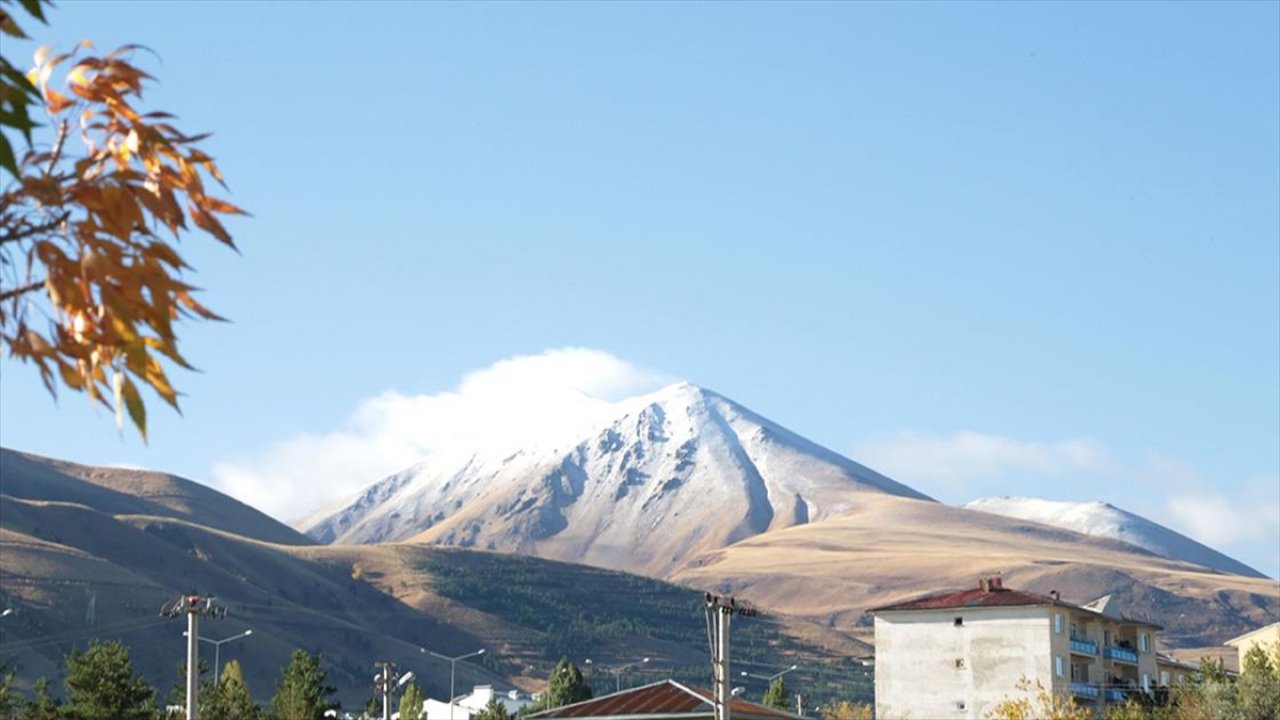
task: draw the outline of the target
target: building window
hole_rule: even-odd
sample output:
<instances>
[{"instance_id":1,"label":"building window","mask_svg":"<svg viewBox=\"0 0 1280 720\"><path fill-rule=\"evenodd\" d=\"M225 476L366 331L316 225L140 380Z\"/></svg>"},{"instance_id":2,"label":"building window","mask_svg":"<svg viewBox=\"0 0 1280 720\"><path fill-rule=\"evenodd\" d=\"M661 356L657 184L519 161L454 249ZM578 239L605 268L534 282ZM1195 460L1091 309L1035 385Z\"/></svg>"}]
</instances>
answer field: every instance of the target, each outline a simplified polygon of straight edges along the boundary
<instances>
[{"instance_id":1,"label":"building window","mask_svg":"<svg viewBox=\"0 0 1280 720\"><path fill-rule=\"evenodd\" d=\"M954 622L954 626L959 627L963 625L963 618L961 617L955 617Z\"/></svg>"},{"instance_id":2,"label":"building window","mask_svg":"<svg viewBox=\"0 0 1280 720\"><path fill-rule=\"evenodd\" d=\"M1064 661L1062 656L1054 656L1055 664L1055 673L1056 677L1064 677Z\"/></svg>"},{"instance_id":3,"label":"building window","mask_svg":"<svg viewBox=\"0 0 1280 720\"><path fill-rule=\"evenodd\" d=\"M1145 653L1149 653L1149 634L1143 632L1139 637L1139 645L1141 652Z\"/></svg>"},{"instance_id":4,"label":"building window","mask_svg":"<svg viewBox=\"0 0 1280 720\"><path fill-rule=\"evenodd\" d=\"M962 711L966 709L966 703L963 701L958 701L956 704L956 709Z\"/></svg>"},{"instance_id":5,"label":"building window","mask_svg":"<svg viewBox=\"0 0 1280 720\"><path fill-rule=\"evenodd\" d=\"M955 661L955 665L956 669L963 669L965 666L965 661L961 658L957 658Z\"/></svg>"},{"instance_id":6,"label":"building window","mask_svg":"<svg viewBox=\"0 0 1280 720\"><path fill-rule=\"evenodd\" d=\"M1054 613L1053 626L1055 634L1062 634L1063 618L1061 613Z\"/></svg>"},{"instance_id":7,"label":"building window","mask_svg":"<svg viewBox=\"0 0 1280 720\"><path fill-rule=\"evenodd\" d=\"M1150 692L1150 676L1146 673L1141 674L1141 687L1144 692Z\"/></svg>"},{"instance_id":8,"label":"building window","mask_svg":"<svg viewBox=\"0 0 1280 720\"><path fill-rule=\"evenodd\" d=\"M1168 687L1170 678L1168 671L1160 671L1159 678L1160 676L1160 685L1163 687Z\"/></svg>"}]
</instances>

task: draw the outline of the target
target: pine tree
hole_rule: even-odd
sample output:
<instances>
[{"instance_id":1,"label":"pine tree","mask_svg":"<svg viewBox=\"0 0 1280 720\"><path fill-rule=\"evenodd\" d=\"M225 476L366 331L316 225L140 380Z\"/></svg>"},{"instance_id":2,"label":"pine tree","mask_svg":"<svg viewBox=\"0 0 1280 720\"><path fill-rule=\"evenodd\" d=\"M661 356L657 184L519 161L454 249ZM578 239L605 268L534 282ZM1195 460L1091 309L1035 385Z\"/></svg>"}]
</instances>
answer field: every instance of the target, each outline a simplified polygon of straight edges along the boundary
<instances>
[{"instance_id":1,"label":"pine tree","mask_svg":"<svg viewBox=\"0 0 1280 720\"><path fill-rule=\"evenodd\" d=\"M415 683L410 683L405 689L402 695L399 706L399 712L400 720L423 720L424 716L423 711L423 698L421 693Z\"/></svg>"},{"instance_id":2,"label":"pine tree","mask_svg":"<svg viewBox=\"0 0 1280 720\"><path fill-rule=\"evenodd\" d=\"M781 710L787 710L790 700L790 692L786 686L784 678L778 677L771 682L769 687L765 692L762 699L762 703L766 706Z\"/></svg>"},{"instance_id":3,"label":"pine tree","mask_svg":"<svg viewBox=\"0 0 1280 720\"><path fill-rule=\"evenodd\" d=\"M5 663L0 663L0 720L12 720L18 717L18 711L20 707L20 701L13 689L14 674Z\"/></svg>"},{"instance_id":4,"label":"pine tree","mask_svg":"<svg viewBox=\"0 0 1280 720\"><path fill-rule=\"evenodd\" d=\"M472 716L472 720L514 720L514 717L503 702L496 698L492 698L481 711ZM406 720L403 711L401 716L402 720Z\"/></svg>"},{"instance_id":5,"label":"pine tree","mask_svg":"<svg viewBox=\"0 0 1280 720\"><path fill-rule=\"evenodd\" d=\"M592 691L585 681L580 668L563 656L551 673L545 698L547 708L555 708L587 700L592 698Z\"/></svg>"},{"instance_id":6,"label":"pine tree","mask_svg":"<svg viewBox=\"0 0 1280 720\"><path fill-rule=\"evenodd\" d=\"M201 720L257 720L261 715L261 709L253 700L244 681L242 668L237 660L231 660L223 667L218 684L208 695L207 702L203 689L200 699L201 708L199 712Z\"/></svg>"},{"instance_id":7,"label":"pine tree","mask_svg":"<svg viewBox=\"0 0 1280 720\"><path fill-rule=\"evenodd\" d=\"M322 720L325 710L336 709L336 704L327 699L337 690L326 684L326 673L321 667L321 656L310 654L302 650L295 650L290 663L283 671L269 709L270 717L274 720Z\"/></svg>"},{"instance_id":8,"label":"pine tree","mask_svg":"<svg viewBox=\"0 0 1280 720\"><path fill-rule=\"evenodd\" d=\"M63 715L71 720L154 720L158 715L156 704L156 691L134 672L127 647L118 641L92 641L85 652L73 651L66 657L67 673L64 683L68 694L67 704L63 709Z\"/></svg>"},{"instance_id":9,"label":"pine tree","mask_svg":"<svg viewBox=\"0 0 1280 720\"><path fill-rule=\"evenodd\" d=\"M49 695L49 678L41 677L35 682L35 696L26 702L21 715L24 720L63 720L60 703Z\"/></svg>"}]
</instances>

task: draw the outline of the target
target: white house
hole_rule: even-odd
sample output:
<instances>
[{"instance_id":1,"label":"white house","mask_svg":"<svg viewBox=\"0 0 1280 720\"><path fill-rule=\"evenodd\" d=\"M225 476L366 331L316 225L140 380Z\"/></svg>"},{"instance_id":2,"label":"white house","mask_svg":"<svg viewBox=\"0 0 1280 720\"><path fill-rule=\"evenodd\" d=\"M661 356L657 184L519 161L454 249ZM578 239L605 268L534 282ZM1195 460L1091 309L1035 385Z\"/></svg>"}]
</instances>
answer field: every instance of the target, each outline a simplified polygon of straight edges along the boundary
<instances>
[{"instance_id":1,"label":"white house","mask_svg":"<svg viewBox=\"0 0 1280 720\"><path fill-rule=\"evenodd\" d=\"M491 700L496 699L514 716L523 708L532 702L532 697L513 689L504 693L496 692L491 685L478 685L470 693L455 698L452 705L448 702L428 698L424 702L424 709L428 720L468 720L486 706Z\"/></svg>"}]
</instances>

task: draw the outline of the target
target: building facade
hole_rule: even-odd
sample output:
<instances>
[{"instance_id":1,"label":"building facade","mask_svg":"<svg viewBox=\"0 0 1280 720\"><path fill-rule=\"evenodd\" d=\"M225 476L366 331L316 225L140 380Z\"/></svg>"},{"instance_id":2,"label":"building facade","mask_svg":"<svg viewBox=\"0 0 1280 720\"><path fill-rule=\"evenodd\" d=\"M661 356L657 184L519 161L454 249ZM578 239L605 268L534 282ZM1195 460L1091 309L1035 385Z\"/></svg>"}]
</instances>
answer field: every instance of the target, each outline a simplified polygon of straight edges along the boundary
<instances>
[{"instance_id":1,"label":"building facade","mask_svg":"<svg viewBox=\"0 0 1280 720\"><path fill-rule=\"evenodd\" d=\"M1036 693L1038 687L1056 694L1073 696L1080 705L1101 707L1110 702L1123 702L1131 693L1153 693L1159 678L1154 637L1160 626L1122 616L1109 596L1082 606L1063 601L1054 593L1048 596L1006 589L999 577L983 578L976 588L939 593L872 610L875 620L876 674L876 716L882 720L986 718L1002 701Z\"/></svg>"},{"instance_id":2,"label":"building facade","mask_svg":"<svg viewBox=\"0 0 1280 720\"><path fill-rule=\"evenodd\" d=\"M1225 644L1236 648L1238 653L1238 668L1242 673L1244 669L1244 658L1254 646L1259 646L1268 654L1274 652L1274 648L1280 644L1280 622L1276 622L1227 641Z\"/></svg>"}]
</instances>

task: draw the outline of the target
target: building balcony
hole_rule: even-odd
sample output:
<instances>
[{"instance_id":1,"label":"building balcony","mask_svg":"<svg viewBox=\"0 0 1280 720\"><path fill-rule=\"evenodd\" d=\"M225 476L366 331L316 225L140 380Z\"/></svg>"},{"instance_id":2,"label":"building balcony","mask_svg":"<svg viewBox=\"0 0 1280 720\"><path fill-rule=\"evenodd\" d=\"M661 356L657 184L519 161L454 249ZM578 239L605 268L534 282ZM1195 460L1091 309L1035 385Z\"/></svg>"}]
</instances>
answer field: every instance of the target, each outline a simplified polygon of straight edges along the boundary
<instances>
[{"instance_id":1,"label":"building balcony","mask_svg":"<svg viewBox=\"0 0 1280 720\"><path fill-rule=\"evenodd\" d=\"M1103 691L1104 693L1105 701L1121 703L1125 702L1128 696L1128 691L1116 688L1108 688Z\"/></svg>"},{"instance_id":2,"label":"building balcony","mask_svg":"<svg viewBox=\"0 0 1280 720\"><path fill-rule=\"evenodd\" d=\"M1113 660L1134 664L1138 664L1138 656L1136 652L1127 648L1109 646L1104 649L1104 656Z\"/></svg>"},{"instance_id":3,"label":"building balcony","mask_svg":"<svg viewBox=\"0 0 1280 720\"><path fill-rule=\"evenodd\" d=\"M1092 684L1080 682L1070 682L1070 690L1072 695L1078 697L1096 699L1101 696L1101 691L1099 687Z\"/></svg>"},{"instance_id":4,"label":"building balcony","mask_svg":"<svg viewBox=\"0 0 1280 720\"><path fill-rule=\"evenodd\" d=\"M1096 656L1098 653L1098 646L1095 641L1072 637L1070 640L1070 650L1072 653L1091 656Z\"/></svg>"}]
</instances>

